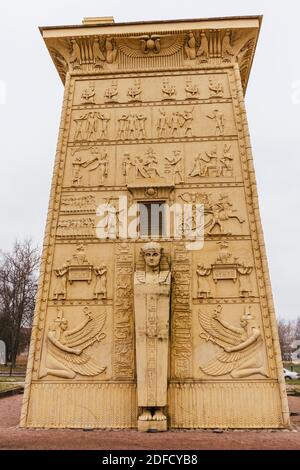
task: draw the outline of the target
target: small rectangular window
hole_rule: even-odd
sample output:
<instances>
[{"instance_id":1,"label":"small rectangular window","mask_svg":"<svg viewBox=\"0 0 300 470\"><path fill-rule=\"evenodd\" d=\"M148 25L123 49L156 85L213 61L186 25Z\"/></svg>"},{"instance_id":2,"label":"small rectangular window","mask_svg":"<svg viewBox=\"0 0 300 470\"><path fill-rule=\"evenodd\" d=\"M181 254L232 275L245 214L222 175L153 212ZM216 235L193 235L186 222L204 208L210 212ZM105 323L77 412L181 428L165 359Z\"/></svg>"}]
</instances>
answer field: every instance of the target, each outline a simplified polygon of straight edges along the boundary
<instances>
[{"instance_id":1,"label":"small rectangular window","mask_svg":"<svg viewBox=\"0 0 300 470\"><path fill-rule=\"evenodd\" d=\"M165 232L165 201L156 201L154 202L138 202L139 212L139 231L140 237L150 238L151 237L160 237L164 236Z\"/></svg>"}]
</instances>

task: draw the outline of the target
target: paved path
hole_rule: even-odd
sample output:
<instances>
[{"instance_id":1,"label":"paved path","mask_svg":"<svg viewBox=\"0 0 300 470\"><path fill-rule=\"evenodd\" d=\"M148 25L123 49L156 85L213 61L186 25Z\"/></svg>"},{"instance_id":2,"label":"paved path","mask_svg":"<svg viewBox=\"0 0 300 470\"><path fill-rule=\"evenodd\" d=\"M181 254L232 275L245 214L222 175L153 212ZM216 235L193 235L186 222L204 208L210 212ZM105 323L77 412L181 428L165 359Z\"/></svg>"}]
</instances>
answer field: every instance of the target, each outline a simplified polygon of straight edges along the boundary
<instances>
[{"instance_id":1,"label":"paved path","mask_svg":"<svg viewBox=\"0 0 300 470\"><path fill-rule=\"evenodd\" d=\"M216 433L212 431L169 431L164 433L144 434L133 430L123 431L92 431L88 432L81 430L26 430L18 428L19 419L22 396L18 395L0 400L0 449L87 449L122 450L126 449L163 450L180 449L185 450L208 449L300 449L300 416L293 416L293 431L225 431L221 433ZM300 397L289 397L290 411L296 413L300 413Z\"/></svg>"}]
</instances>

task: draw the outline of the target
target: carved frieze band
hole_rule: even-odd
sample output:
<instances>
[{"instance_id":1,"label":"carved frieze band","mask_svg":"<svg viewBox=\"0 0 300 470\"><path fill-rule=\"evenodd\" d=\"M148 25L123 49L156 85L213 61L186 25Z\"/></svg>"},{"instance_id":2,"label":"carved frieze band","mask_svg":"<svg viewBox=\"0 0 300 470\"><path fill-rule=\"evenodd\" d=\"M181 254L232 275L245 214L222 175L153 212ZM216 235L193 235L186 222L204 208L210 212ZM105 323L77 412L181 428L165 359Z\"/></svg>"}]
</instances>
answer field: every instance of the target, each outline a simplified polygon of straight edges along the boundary
<instances>
[{"instance_id":1,"label":"carved frieze band","mask_svg":"<svg viewBox=\"0 0 300 470\"><path fill-rule=\"evenodd\" d=\"M85 429L104 428L132 428L136 427L136 387L134 384L96 383L91 383L87 386L83 383L70 384L44 383L44 384L31 384L31 398L28 413L27 426L37 428L81 428Z\"/></svg>"},{"instance_id":2,"label":"carved frieze band","mask_svg":"<svg viewBox=\"0 0 300 470\"><path fill-rule=\"evenodd\" d=\"M239 383L240 382L230 383L198 383L188 384L172 383L169 387L169 398L168 402L170 405L171 428L236 428L279 428L284 426L282 419L280 397L277 383L268 382L254 383L249 382ZM177 406L179 402L182 406Z\"/></svg>"},{"instance_id":3,"label":"carved frieze band","mask_svg":"<svg viewBox=\"0 0 300 470\"><path fill-rule=\"evenodd\" d=\"M191 267L191 252L186 250L184 243L179 243L174 246L173 271L173 283L171 337L172 353L171 362L171 376L180 379L192 378L192 354L193 350L192 341L192 322L191 299L191 282L192 278Z\"/></svg>"},{"instance_id":4,"label":"carved frieze band","mask_svg":"<svg viewBox=\"0 0 300 470\"><path fill-rule=\"evenodd\" d=\"M200 68L209 65L224 65L237 62L240 67L243 85L245 87L255 48L257 30L229 29L197 29L199 30L151 33L147 32L120 37L111 35L72 37L67 37L59 41L48 39L47 44L54 62L64 83L67 72L80 73L85 72L96 72L101 73L107 70L132 70L174 68L179 68L188 65Z\"/></svg>"},{"instance_id":5,"label":"carved frieze band","mask_svg":"<svg viewBox=\"0 0 300 470\"><path fill-rule=\"evenodd\" d=\"M133 278L133 248L131 244L125 243L118 243L115 248L115 289L114 312L114 328L113 361L113 374L115 379L123 380L126 379L133 379L134 375L134 334L133 311L133 290L132 286Z\"/></svg>"}]
</instances>

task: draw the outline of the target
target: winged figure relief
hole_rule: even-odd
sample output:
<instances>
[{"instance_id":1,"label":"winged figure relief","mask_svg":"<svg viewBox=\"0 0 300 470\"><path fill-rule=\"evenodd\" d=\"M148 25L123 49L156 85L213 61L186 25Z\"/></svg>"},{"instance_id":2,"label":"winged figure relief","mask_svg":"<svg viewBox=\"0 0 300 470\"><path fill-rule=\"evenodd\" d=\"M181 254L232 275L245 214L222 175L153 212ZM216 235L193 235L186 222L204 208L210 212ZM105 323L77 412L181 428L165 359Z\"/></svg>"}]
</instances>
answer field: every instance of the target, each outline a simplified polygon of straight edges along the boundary
<instances>
[{"instance_id":1,"label":"winged figure relief","mask_svg":"<svg viewBox=\"0 0 300 470\"><path fill-rule=\"evenodd\" d=\"M172 55L176 53L183 48L184 43L185 39L183 35L181 36L161 36L153 34L151 35L147 35L128 38L118 38L117 42L119 50L125 55L129 57L135 58L155 55L159 54L161 56L168 56Z\"/></svg>"},{"instance_id":2,"label":"winged figure relief","mask_svg":"<svg viewBox=\"0 0 300 470\"><path fill-rule=\"evenodd\" d=\"M106 311L93 312L86 306L83 310L85 318L76 328L69 329L68 324L68 320L64 318L62 309L58 309L58 314L56 320L50 324L47 336L47 349L45 362L45 366L40 375L41 378L49 374L59 377L73 379L78 374L85 376L95 376L105 371L106 366L99 366L90 353L86 352L87 348L95 343L104 339L106 335L102 331L106 318Z\"/></svg>"},{"instance_id":3,"label":"winged figure relief","mask_svg":"<svg viewBox=\"0 0 300 470\"><path fill-rule=\"evenodd\" d=\"M242 378L257 374L267 377L267 375L264 364L263 347L263 342L260 328L251 311L251 307L247 306L240 320L240 328L228 323L221 315L223 307L219 304L212 314L205 313L201 311L198 312L198 319L203 331L200 335L201 338L218 346L222 349L214 360L204 367L199 366L207 375L214 376L229 375L234 378Z\"/></svg>"}]
</instances>

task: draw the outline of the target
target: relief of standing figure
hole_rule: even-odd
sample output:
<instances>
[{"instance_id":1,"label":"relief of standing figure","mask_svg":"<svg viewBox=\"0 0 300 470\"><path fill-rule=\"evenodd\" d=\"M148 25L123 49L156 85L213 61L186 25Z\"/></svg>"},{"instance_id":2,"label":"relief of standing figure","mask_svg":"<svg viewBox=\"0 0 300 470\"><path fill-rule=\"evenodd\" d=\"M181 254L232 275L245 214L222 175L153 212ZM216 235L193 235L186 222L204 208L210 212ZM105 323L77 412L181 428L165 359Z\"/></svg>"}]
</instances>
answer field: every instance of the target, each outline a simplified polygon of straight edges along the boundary
<instances>
[{"instance_id":1,"label":"relief of standing figure","mask_svg":"<svg viewBox=\"0 0 300 470\"><path fill-rule=\"evenodd\" d=\"M98 267L94 267L94 272L96 276L96 283L94 289L94 299L106 299L107 297L107 270L106 266L102 264Z\"/></svg>"}]
</instances>

